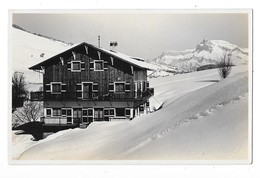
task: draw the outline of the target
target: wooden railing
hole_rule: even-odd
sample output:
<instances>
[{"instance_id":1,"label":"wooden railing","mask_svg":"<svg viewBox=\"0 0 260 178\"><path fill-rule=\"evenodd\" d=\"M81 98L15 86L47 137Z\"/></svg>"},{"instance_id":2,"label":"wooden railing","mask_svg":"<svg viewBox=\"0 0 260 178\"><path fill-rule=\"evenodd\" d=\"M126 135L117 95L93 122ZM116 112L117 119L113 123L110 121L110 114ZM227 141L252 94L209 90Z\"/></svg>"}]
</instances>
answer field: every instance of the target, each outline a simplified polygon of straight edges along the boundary
<instances>
[{"instance_id":1,"label":"wooden railing","mask_svg":"<svg viewBox=\"0 0 260 178\"><path fill-rule=\"evenodd\" d=\"M33 101L42 101L61 100L82 100L101 101L119 101L136 100L140 100L144 98L145 97L149 97L153 95L154 95L154 89L152 88L147 88L147 90L146 91L135 94L134 92L116 93L108 93L104 95L94 96L91 98L82 98L82 93L77 92L66 92L58 94L45 93L41 91L35 92L31 92L30 95L30 100ZM77 95L80 94L80 96Z\"/></svg>"}]
</instances>

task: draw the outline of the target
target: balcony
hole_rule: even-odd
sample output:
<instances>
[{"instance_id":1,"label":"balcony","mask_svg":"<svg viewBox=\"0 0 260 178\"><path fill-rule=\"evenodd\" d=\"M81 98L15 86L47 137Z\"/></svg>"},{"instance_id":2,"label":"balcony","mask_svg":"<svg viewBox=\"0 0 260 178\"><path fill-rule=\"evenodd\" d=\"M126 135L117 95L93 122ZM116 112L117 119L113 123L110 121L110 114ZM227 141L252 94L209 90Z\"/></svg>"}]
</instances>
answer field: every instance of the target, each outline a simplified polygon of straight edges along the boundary
<instances>
[{"instance_id":1,"label":"balcony","mask_svg":"<svg viewBox=\"0 0 260 178\"><path fill-rule=\"evenodd\" d=\"M104 95L98 95L98 93L93 93L93 97L91 98L82 98L82 96L84 96L84 92L83 94L80 92L66 92L58 94L44 93L43 91L31 92L30 95L30 100L33 101L67 101L79 100L102 101L125 101L142 100L146 98L146 99L154 95L154 88L147 88L147 90L143 92L137 93L132 92L116 93L111 92Z\"/></svg>"},{"instance_id":2,"label":"balcony","mask_svg":"<svg viewBox=\"0 0 260 178\"><path fill-rule=\"evenodd\" d=\"M33 101L44 101L44 92L42 91L38 91L36 92L30 92L30 100Z\"/></svg>"}]
</instances>

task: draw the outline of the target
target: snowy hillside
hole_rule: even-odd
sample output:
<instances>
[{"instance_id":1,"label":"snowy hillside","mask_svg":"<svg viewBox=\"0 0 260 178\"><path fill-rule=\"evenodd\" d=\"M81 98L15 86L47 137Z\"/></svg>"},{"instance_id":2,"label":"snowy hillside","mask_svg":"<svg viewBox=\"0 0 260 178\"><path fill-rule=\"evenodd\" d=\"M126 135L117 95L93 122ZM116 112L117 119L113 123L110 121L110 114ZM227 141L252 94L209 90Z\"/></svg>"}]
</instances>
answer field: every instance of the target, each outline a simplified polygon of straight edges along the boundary
<instances>
[{"instance_id":1,"label":"snowy hillside","mask_svg":"<svg viewBox=\"0 0 260 178\"><path fill-rule=\"evenodd\" d=\"M220 40L204 40L197 45L195 49L190 49L182 51L176 51L172 50L168 51L164 51L160 56L150 61L150 62L161 65L170 67L174 67L180 70L187 71L194 71L198 67L209 64L216 64L221 61L221 57L222 59L224 54L231 54L231 60L234 65L242 65L247 64L248 60L248 51L228 42Z\"/></svg>"},{"instance_id":2,"label":"snowy hillside","mask_svg":"<svg viewBox=\"0 0 260 178\"><path fill-rule=\"evenodd\" d=\"M150 80L150 85L155 88L155 97L151 102L151 106L157 103L164 104L161 110L136 118L132 121L112 122L95 122L85 129L72 129L54 134L49 139L36 142L32 146L31 141L16 143L17 139L13 139L13 145L12 150L14 159L29 160L116 160L124 159L129 160L156 160L160 159L171 160L212 160L231 160L241 160L248 161L248 132L248 70L246 65L242 66L233 67L230 75L226 80L221 80L216 69L166 77L153 79ZM23 146L24 151L20 150Z\"/></svg>"},{"instance_id":3,"label":"snowy hillside","mask_svg":"<svg viewBox=\"0 0 260 178\"><path fill-rule=\"evenodd\" d=\"M42 82L42 75L38 74L37 72L31 71L28 68L54 55L71 47L71 45L55 40L35 35L19 29L15 28L12 27L11 32L11 49L10 53L12 61L12 71L15 72L15 71L24 73L27 80L33 83L38 82L36 83Z\"/></svg>"}]
</instances>

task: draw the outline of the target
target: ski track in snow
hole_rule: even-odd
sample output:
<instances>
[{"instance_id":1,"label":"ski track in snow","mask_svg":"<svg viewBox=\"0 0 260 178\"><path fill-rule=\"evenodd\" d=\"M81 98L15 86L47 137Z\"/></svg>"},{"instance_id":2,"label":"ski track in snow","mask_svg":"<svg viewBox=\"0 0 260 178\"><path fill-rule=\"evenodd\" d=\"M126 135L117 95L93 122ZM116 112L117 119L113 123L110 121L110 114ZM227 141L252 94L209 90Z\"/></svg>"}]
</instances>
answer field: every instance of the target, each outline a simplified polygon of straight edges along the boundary
<instances>
[{"instance_id":1,"label":"ski track in snow","mask_svg":"<svg viewBox=\"0 0 260 178\"><path fill-rule=\"evenodd\" d=\"M179 120L179 121L174 123L173 125L162 131L157 134L155 134L137 145L126 152L129 153L133 152L144 146L145 146L153 141L157 141L156 140L161 138L165 135L170 132L172 132L179 128L181 126L188 125L186 124L191 124L191 122L198 120L205 119L205 117L211 114L215 111L219 109L223 108L224 105L231 103L238 103L241 99L245 99L245 93L244 95L238 96L233 98L233 99L225 101L222 102L201 112L184 119Z\"/></svg>"}]
</instances>

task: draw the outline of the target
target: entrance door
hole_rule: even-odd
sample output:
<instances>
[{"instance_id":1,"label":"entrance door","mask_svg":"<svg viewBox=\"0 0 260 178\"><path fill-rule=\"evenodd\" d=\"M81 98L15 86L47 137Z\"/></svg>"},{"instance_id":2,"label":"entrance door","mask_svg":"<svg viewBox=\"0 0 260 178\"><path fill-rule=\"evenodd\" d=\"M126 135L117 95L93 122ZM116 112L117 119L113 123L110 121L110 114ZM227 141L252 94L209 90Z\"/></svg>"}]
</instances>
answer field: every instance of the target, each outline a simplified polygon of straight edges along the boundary
<instances>
[{"instance_id":1,"label":"entrance door","mask_svg":"<svg viewBox=\"0 0 260 178\"><path fill-rule=\"evenodd\" d=\"M73 108L73 123L76 124L80 124L82 121L82 108Z\"/></svg>"},{"instance_id":2,"label":"entrance door","mask_svg":"<svg viewBox=\"0 0 260 178\"><path fill-rule=\"evenodd\" d=\"M103 121L104 119L103 120L104 116L103 108L95 108L94 111L94 117L95 121Z\"/></svg>"},{"instance_id":3,"label":"entrance door","mask_svg":"<svg viewBox=\"0 0 260 178\"><path fill-rule=\"evenodd\" d=\"M92 99L92 83L83 83L83 99Z\"/></svg>"}]
</instances>

